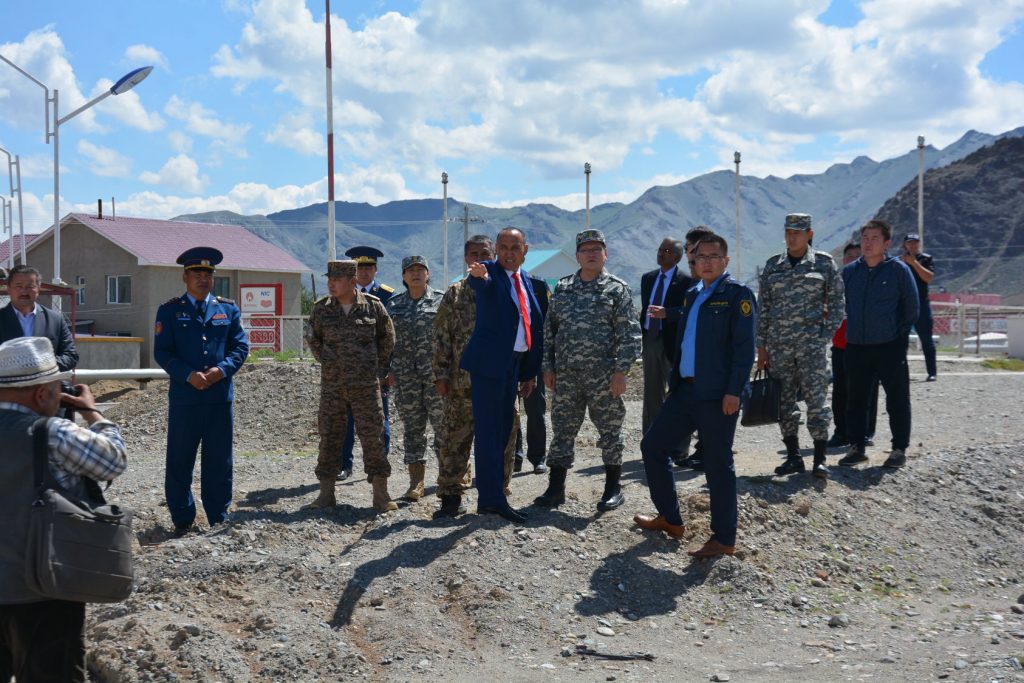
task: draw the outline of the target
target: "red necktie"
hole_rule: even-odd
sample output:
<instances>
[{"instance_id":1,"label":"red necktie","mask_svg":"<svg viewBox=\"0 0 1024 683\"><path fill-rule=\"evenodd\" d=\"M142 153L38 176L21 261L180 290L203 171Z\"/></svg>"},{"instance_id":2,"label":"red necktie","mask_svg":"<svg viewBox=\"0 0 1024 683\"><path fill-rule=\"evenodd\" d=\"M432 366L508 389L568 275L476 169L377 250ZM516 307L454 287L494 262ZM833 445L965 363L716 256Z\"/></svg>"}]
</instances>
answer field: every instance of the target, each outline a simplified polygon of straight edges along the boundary
<instances>
[{"instance_id":1,"label":"red necktie","mask_svg":"<svg viewBox=\"0 0 1024 683\"><path fill-rule=\"evenodd\" d=\"M525 340L528 351L531 347L530 311L525 292L520 283L519 272L512 273L512 277L518 298L520 315L524 326Z\"/></svg>"}]
</instances>

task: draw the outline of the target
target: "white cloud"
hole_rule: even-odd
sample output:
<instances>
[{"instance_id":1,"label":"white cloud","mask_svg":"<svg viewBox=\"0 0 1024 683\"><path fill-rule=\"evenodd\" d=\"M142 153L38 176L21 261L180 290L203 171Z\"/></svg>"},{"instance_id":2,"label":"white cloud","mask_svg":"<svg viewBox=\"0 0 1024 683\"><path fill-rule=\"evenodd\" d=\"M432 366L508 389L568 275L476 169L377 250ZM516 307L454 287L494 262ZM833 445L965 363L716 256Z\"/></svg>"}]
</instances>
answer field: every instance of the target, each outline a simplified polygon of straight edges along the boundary
<instances>
[{"instance_id":1,"label":"white cloud","mask_svg":"<svg viewBox=\"0 0 1024 683\"><path fill-rule=\"evenodd\" d=\"M169 64L164 55L154 47L143 44L137 44L128 47L125 51L124 62L134 67L150 65L158 67L167 72L171 71Z\"/></svg>"},{"instance_id":2,"label":"white cloud","mask_svg":"<svg viewBox=\"0 0 1024 683\"><path fill-rule=\"evenodd\" d=\"M96 145L84 139L78 142L77 147L78 153L86 158L86 168L87 172L106 177L126 178L131 175L132 159L112 149Z\"/></svg>"},{"instance_id":3,"label":"white cloud","mask_svg":"<svg viewBox=\"0 0 1024 683\"><path fill-rule=\"evenodd\" d=\"M240 146L244 141L245 136L250 128L249 124L232 124L221 121L215 112L196 102L187 102L173 94L164 107L164 113L173 118L184 122L187 130L193 133L218 140L233 146Z\"/></svg>"},{"instance_id":4,"label":"white cloud","mask_svg":"<svg viewBox=\"0 0 1024 683\"><path fill-rule=\"evenodd\" d=\"M163 129L165 122L157 112L147 112L142 104L139 93L135 88L120 95L112 96L105 102L97 106L102 108L104 115L108 115L132 127L148 132L153 132ZM93 91L94 96L110 89L114 82L108 79L100 79ZM144 83L136 87L141 89L145 87Z\"/></svg>"},{"instance_id":5,"label":"white cloud","mask_svg":"<svg viewBox=\"0 0 1024 683\"><path fill-rule=\"evenodd\" d=\"M187 153L191 152L193 145L193 138L179 131L171 131L168 135L168 142L173 150L180 153Z\"/></svg>"},{"instance_id":6,"label":"white cloud","mask_svg":"<svg viewBox=\"0 0 1024 683\"><path fill-rule=\"evenodd\" d=\"M852 28L825 26L816 19L829 7L829 0L735 0L726 6L670 0L646 0L643 4L518 2L489 4L485 13L471 0L424 0L409 17L391 11L355 27L332 16L335 90L372 116L338 109L335 123L340 155L399 167L412 176L428 173L446 159L465 160L508 158L529 166L541 178L570 178L584 158L614 170L666 133L695 144L709 141L726 147L740 141L754 168L791 169L816 153L806 147L827 132L845 146L882 158L904 151L920 130L939 140L975 127L997 132L1019 125L1019 113L1024 107L1024 85L986 81L977 68L986 54L1005 39L1006 28L1024 17L1024 0L981 0L975 3L868 0L859 5L864 18ZM263 79L292 97L319 121L323 114L323 21L298 0L265 0L254 5L238 41L217 51L212 72L241 88ZM710 72L693 97L666 96L661 80ZM830 138L823 146L819 166L829 161L837 147Z\"/></svg>"},{"instance_id":7,"label":"white cloud","mask_svg":"<svg viewBox=\"0 0 1024 683\"><path fill-rule=\"evenodd\" d=\"M279 121L274 130L263 136L266 141L291 149L305 155L326 156L326 142L323 135L312 128L312 122L310 114L290 114L285 116Z\"/></svg>"},{"instance_id":8,"label":"white cloud","mask_svg":"<svg viewBox=\"0 0 1024 683\"><path fill-rule=\"evenodd\" d=\"M209 177L199 174L199 166L193 159L184 154L178 154L167 161L158 173L148 171L141 173L138 180L150 184L158 184L168 188L194 194L202 193L209 182Z\"/></svg>"}]
</instances>

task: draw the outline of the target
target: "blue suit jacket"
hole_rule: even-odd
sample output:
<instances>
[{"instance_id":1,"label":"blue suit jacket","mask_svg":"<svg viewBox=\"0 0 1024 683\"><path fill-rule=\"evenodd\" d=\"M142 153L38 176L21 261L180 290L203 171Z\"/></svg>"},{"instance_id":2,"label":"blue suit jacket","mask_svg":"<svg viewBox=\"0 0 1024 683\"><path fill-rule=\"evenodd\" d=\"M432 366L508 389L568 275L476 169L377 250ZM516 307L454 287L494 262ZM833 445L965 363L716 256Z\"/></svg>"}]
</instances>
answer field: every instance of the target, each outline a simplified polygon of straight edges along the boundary
<instances>
[{"instance_id":1,"label":"blue suit jacket","mask_svg":"<svg viewBox=\"0 0 1024 683\"><path fill-rule=\"evenodd\" d=\"M229 402L233 400L233 388L232 377L245 361L249 350L247 336L241 325L239 309L231 300L215 297L207 308L203 322L196 320L195 307L184 294L161 305L157 311L154 340L154 359L169 375L169 402L177 404L190 405ZM188 384L187 379L193 371L203 371L218 366L225 375L223 379L207 389L200 391Z\"/></svg>"},{"instance_id":2,"label":"blue suit jacket","mask_svg":"<svg viewBox=\"0 0 1024 683\"><path fill-rule=\"evenodd\" d=\"M476 299L476 315L474 331L463 352L459 367L475 375L497 379L505 377L513 363L513 349L518 329L520 313L512 299L512 282L502 266L493 261L485 261L488 276L487 280L468 276L468 282L474 291ZM519 369L519 380L534 379L540 372L543 346L543 313L537 300L528 273L521 269L521 279L530 308L531 349Z\"/></svg>"}]
</instances>

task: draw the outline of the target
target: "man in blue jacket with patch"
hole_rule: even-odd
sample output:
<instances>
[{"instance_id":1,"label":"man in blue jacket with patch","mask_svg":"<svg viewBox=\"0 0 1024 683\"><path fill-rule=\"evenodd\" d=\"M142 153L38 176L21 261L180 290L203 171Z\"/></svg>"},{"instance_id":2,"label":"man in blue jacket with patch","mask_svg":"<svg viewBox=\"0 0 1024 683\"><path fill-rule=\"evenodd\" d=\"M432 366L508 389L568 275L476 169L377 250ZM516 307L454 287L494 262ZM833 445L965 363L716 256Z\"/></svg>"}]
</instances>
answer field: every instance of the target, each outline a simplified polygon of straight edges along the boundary
<instances>
[{"instance_id":1,"label":"man in blue jacket with patch","mask_svg":"<svg viewBox=\"0 0 1024 683\"><path fill-rule=\"evenodd\" d=\"M907 348L909 332L918 319L920 302L913 273L902 260L887 254L893 235L891 226L885 221L876 219L868 222L861 230L861 257L844 267L842 273L846 291L847 337L845 364L847 378L847 434L850 445L847 453L837 464L848 467L868 461L864 445L864 436L867 425L870 393L875 382L879 380L886 393L886 405L892 437L892 451L882 467L899 468L904 466L911 433L911 410Z\"/></svg>"},{"instance_id":2,"label":"man in blue jacket with patch","mask_svg":"<svg viewBox=\"0 0 1024 683\"><path fill-rule=\"evenodd\" d=\"M176 262L184 266L183 278L187 292L161 305L156 314L154 342L154 359L169 375L169 400L165 484L165 495L176 535L181 536L194 529L196 507L191 488L196 455L201 442L201 494L204 511L211 526L227 520L232 494L233 376L245 361L249 350L247 336L241 325L239 309L232 300L212 295L215 267L224 257L219 250L209 247L196 247L181 253Z\"/></svg>"},{"instance_id":3,"label":"man in blue jacket with patch","mask_svg":"<svg viewBox=\"0 0 1024 683\"><path fill-rule=\"evenodd\" d=\"M748 390L750 372L755 356L756 310L752 291L725 272L729 261L727 243L720 235L710 235L700 239L693 253L700 282L687 292L677 336L680 341L670 379L670 393L657 417L641 442L641 449L651 497L658 515L637 514L633 519L644 529L665 531L670 537L681 538L685 532L672 471L672 456L682 438L697 429L701 435L704 455L704 467L710 494L712 536L703 546L688 551L692 557L707 558L735 553L737 522L736 480L732 449L741 399Z\"/></svg>"}]
</instances>

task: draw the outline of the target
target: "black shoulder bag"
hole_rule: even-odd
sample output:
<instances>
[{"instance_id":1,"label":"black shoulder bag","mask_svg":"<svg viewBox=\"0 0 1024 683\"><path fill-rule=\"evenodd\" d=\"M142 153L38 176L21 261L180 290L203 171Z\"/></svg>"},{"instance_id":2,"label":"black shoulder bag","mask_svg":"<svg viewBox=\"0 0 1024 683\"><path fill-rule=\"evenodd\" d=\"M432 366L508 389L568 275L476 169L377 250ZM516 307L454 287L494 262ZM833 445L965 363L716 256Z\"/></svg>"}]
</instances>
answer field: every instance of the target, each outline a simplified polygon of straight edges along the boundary
<instances>
[{"instance_id":1,"label":"black shoulder bag","mask_svg":"<svg viewBox=\"0 0 1024 683\"><path fill-rule=\"evenodd\" d=\"M94 480L83 477L86 500L71 494L55 480L48 466L48 418L40 418L32 426L33 446L34 484L37 494L31 508L26 551L26 578L33 591L48 598L79 602L107 603L122 601L132 593L133 584L131 513L115 504L107 504L99 486Z\"/></svg>"}]
</instances>

